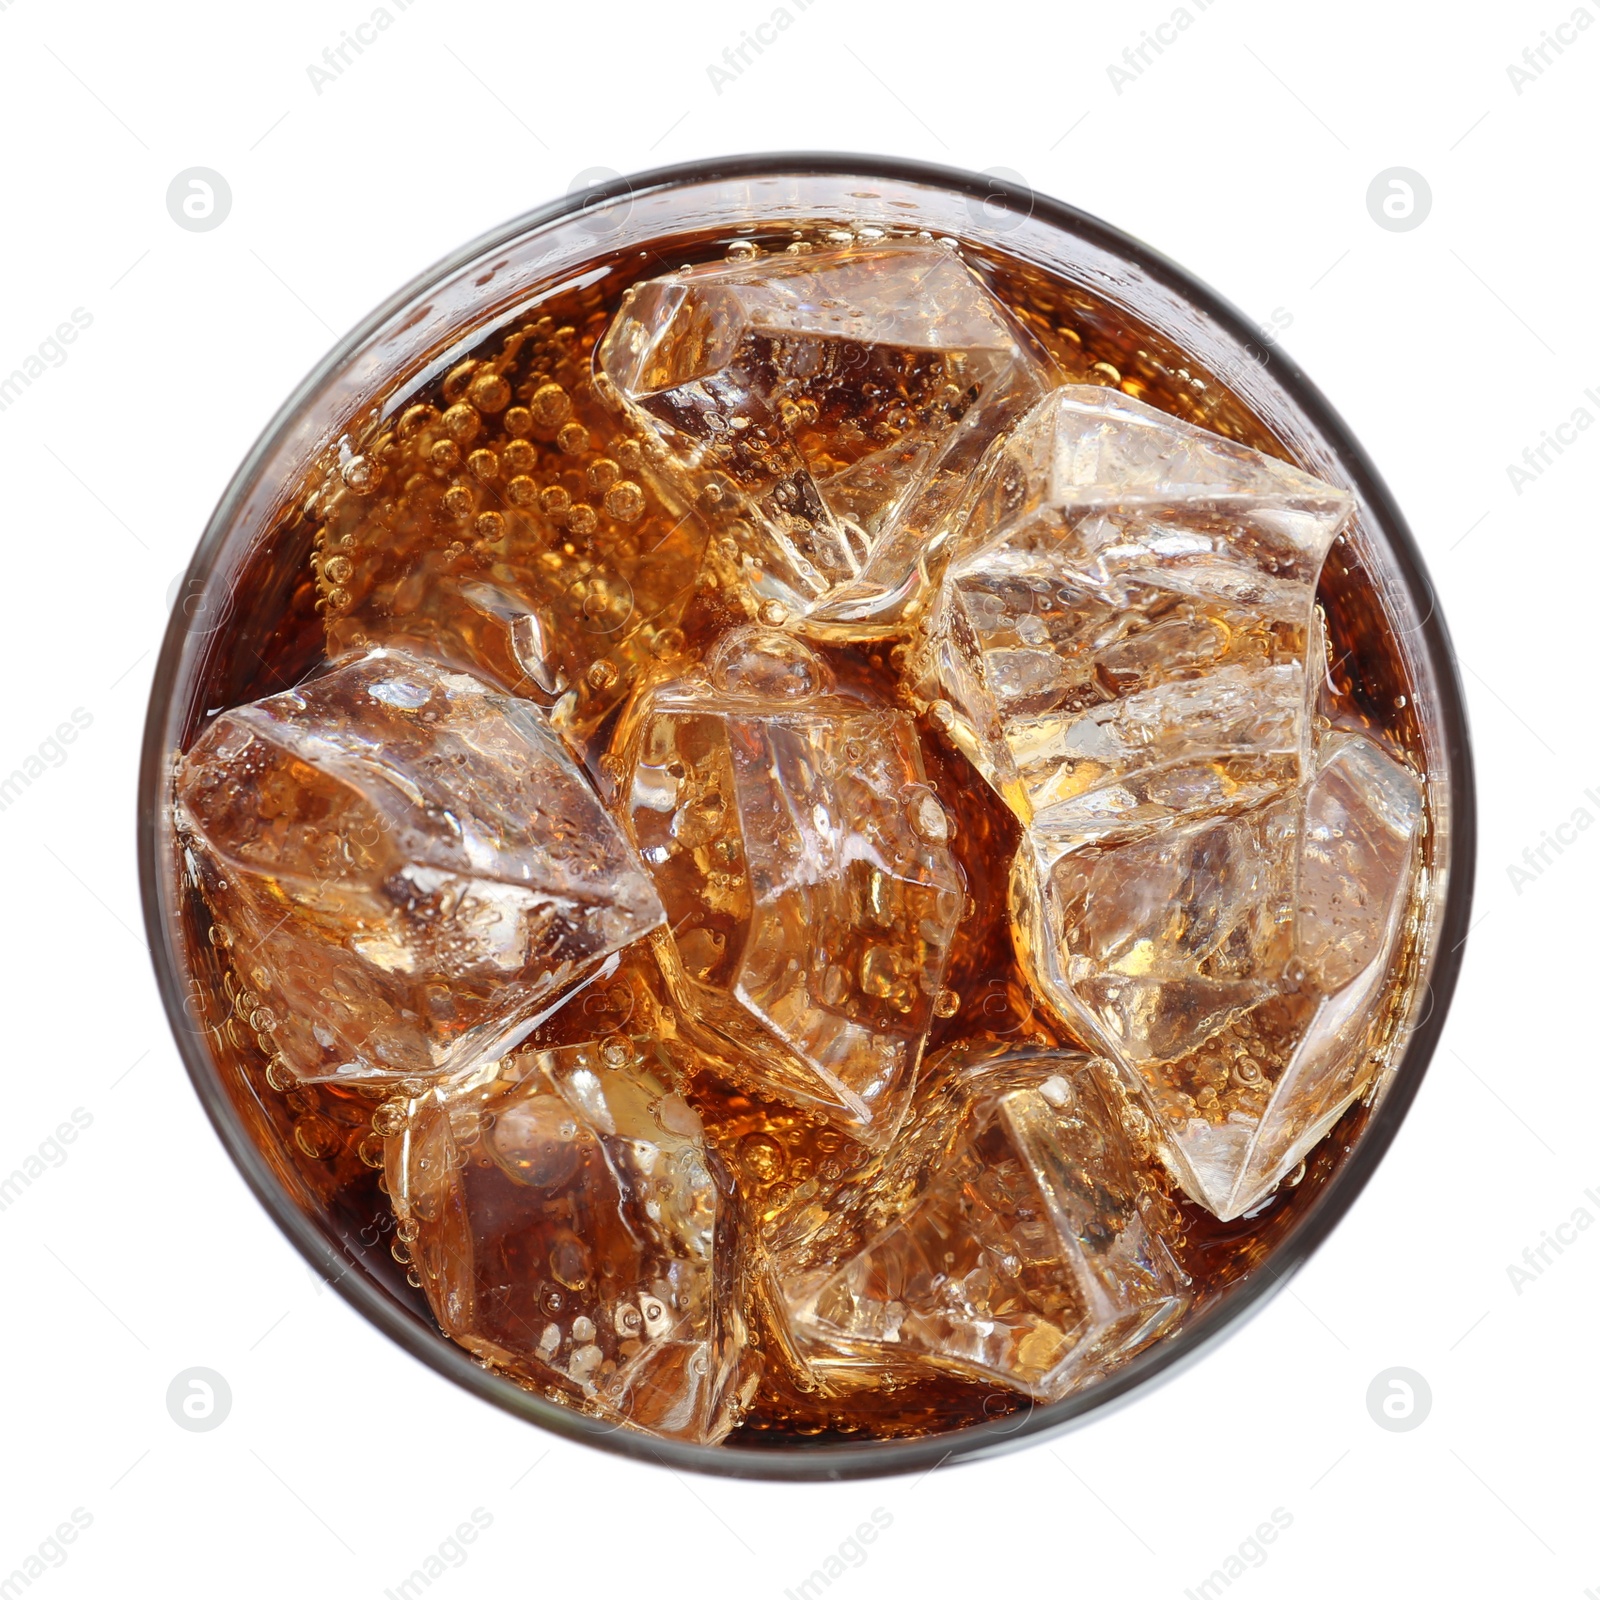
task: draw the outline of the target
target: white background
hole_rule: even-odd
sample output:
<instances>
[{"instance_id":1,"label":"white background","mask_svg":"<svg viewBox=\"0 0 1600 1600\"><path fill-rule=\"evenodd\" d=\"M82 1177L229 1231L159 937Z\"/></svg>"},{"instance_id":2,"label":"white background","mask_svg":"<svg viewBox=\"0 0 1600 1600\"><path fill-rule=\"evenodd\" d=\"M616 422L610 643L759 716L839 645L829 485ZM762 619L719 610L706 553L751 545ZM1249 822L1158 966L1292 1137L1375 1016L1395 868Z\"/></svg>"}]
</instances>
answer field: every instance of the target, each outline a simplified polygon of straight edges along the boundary
<instances>
[{"instance_id":1,"label":"white background","mask_svg":"<svg viewBox=\"0 0 1600 1600\"><path fill-rule=\"evenodd\" d=\"M1593 1048L1596 829L1517 888L1507 868L1580 807L1600 818L1594 715L1597 428L1516 492L1506 468L1580 406L1600 419L1592 158L1600 27L1584 31L1518 94L1506 68L1570 14L1570 0L1454 7L1359 0L1334 8L1216 0L1119 95L1106 70L1171 4L913 7L819 0L720 94L706 68L772 11L768 2L556 6L416 0L320 95L306 69L371 11L369 0L123 6L0 0L0 375L82 307L93 324L0 418L0 504L6 551L0 771L19 763L77 706L94 718L67 756L0 814L6 896L3 1175L81 1106L93 1123L0 1217L0 1580L80 1506L93 1523L26 1594L383 1595L480 1507L493 1523L427 1595L782 1596L879 1507L892 1523L828 1597L891 1593L1182 1596L1280 1507L1293 1522L1227 1595L1571 1595L1600 1584L1594 1501L1596 1228L1517 1288L1506 1269L1580 1208L1600 1219ZM1282 337L1369 449L1411 519L1459 647L1475 731L1482 807L1480 885L1464 978L1438 1056L1389 1159L1332 1240L1267 1310L1193 1369L1106 1420L999 1461L856 1485L801 1489L675 1477L557 1442L472 1400L386 1343L312 1276L245 1191L199 1111L158 1008L140 930L133 840L135 755L168 594L228 476L284 395L344 328L436 257L601 165L625 172L714 153L804 147L856 149L1012 170L1171 254ZM196 1364L225 1374L234 1406L214 1432L183 1432L165 1411L168 1381ZM233 211L214 232L181 231L164 204L171 177L198 164L227 176ZM1434 1397L1424 1425L1393 1434L1368 1418L1368 1382L1396 1364L1422 1372ZM1433 211L1409 233L1377 227L1364 200L1373 175L1400 164L1427 177Z\"/></svg>"}]
</instances>

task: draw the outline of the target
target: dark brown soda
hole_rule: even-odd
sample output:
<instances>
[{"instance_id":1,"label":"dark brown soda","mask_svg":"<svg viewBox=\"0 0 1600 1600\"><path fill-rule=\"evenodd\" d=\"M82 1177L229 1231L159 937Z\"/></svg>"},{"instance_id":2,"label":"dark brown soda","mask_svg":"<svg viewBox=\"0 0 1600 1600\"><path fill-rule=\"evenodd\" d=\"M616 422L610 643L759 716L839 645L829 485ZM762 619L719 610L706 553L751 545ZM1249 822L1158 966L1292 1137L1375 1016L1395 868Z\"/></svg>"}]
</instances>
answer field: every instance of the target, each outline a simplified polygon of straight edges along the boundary
<instances>
[{"instance_id":1,"label":"dark brown soda","mask_svg":"<svg viewBox=\"0 0 1600 1600\"><path fill-rule=\"evenodd\" d=\"M609 269L589 287L530 300L524 315L477 341L469 327L426 362L443 375L419 390L395 372L391 392L404 396L300 483L283 485L282 512L214 611L201 692L190 707L189 738L207 713L289 688L329 660L329 635L348 648L363 639L346 624L365 561L381 563L386 584L420 562L429 581L460 582L507 559L508 520L521 503L557 508L559 538L549 555L603 573L619 540L638 539L627 425L600 405L591 388L591 352L632 280L739 251L817 246L840 221L820 218L813 229L678 237L594 263ZM307 1212L324 1217L357 1271L373 1276L424 1321L432 1321L389 1207L380 1170L390 1091L295 1085L250 1023L255 1004L248 953L231 949L194 892L186 902L191 1026L206 1037L218 1074L277 1178ZM1225 381L1116 306L986 247L963 243L963 255L1053 357L1067 381L1103 384L1271 454L1286 452ZM928 775L956 821L955 844L971 897L946 980L955 1008L934 1021L927 1053L973 1038L1072 1044L1068 1031L1032 995L1012 952L1005 889L1017 822L925 718L921 724ZM937 1380L841 1407L807 1392L765 1342L769 1373L731 1447L773 1447L946 1430L1016 1413L1030 1402L995 1386ZM1425 771L1413 686L1372 576L1348 535L1330 553L1319 592L1330 642L1331 713L1337 721L1374 730ZM1358 1104L1255 1216L1221 1224L1151 1169L1200 1310L1269 1258L1359 1139L1370 1109ZM785 1162L817 1131L723 1083L693 1089L713 1141L771 1139ZM691 664L727 625L747 618L724 586L700 582L664 649ZM841 678L908 707L894 642L826 650ZM597 675L587 757L603 789L613 687ZM702 499L688 514L706 517L707 571L715 575L720 508ZM487 400L467 438L446 419L473 393ZM1417 960L1409 950L1392 988L1397 1029ZM746 1182L767 1181L747 1160Z\"/></svg>"}]
</instances>

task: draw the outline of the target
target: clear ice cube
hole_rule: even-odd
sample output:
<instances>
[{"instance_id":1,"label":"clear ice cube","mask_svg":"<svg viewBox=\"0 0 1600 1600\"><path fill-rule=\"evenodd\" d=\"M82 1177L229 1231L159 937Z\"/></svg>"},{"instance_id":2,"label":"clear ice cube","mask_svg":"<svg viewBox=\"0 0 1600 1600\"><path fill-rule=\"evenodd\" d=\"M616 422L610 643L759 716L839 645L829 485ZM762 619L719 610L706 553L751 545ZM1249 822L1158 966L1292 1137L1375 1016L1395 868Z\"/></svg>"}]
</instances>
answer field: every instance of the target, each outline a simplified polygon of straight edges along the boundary
<instances>
[{"instance_id":1,"label":"clear ice cube","mask_svg":"<svg viewBox=\"0 0 1600 1600\"><path fill-rule=\"evenodd\" d=\"M375 651L288 691L221 714L184 757L176 779L177 823L213 914L233 932L233 958L261 998L257 1026L294 1075L306 1081L432 1078L515 1042L566 986L661 923L661 902L620 830L539 710L466 674L396 651Z\"/></svg>"},{"instance_id":2,"label":"clear ice cube","mask_svg":"<svg viewBox=\"0 0 1600 1600\"><path fill-rule=\"evenodd\" d=\"M947 572L919 654L922 689L948 733L1024 823L1064 845L1112 829L1217 812L1302 780L1308 735L1306 663L1318 576L1326 551L1352 507L1351 496L1295 469L1109 389L1069 385L1040 402L991 459L961 544Z\"/></svg>"},{"instance_id":3,"label":"clear ice cube","mask_svg":"<svg viewBox=\"0 0 1600 1600\"><path fill-rule=\"evenodd\" d=\"M1071 995L1074 1019L1129 1060L1169 1061L1181 1057L1234 1016L1277 990L1291 954L1297 800L1292 794L1235 814L1152 829L1124 842L1098 842L1058 853L1036 837L1023 840L1014 877L1023 885L1042 879L1049 931L1039 963L1055 991Z\"/></svg>"},{"instance_id":4,"label":"clear ice cube","mask_svg":"<svg viewBox=\"0 0 1600 1600\"><path fill-rule=\"evenodd\" d=\"M1013 867L1013 914L1019 952L1035 984L1081 1035L1114 1060L1155 1118L1170 1164L1189 1195L1226 1220L1250 1210L1296 1165L1370 1082L1381 1056L1384 984L1399 941L1424 813L1422 787L1411 773L1363 733L1332 732L1323 739L1317 771L1302 796L1293 792L1235 814L1149 830L1129 840L1055 851L1036 837L1024 842Z\"/></svg>"},{"instance_id":5,"label":"clear ice cube","mask_svg":"<svg viewBox=\"0 0 1600 1600\"><path fill-rule=\"evenodd\" d=\"M840 1261L818 1251L805 1218L770 1254L765 1293L778 1310L781 1340L820 1389L837 1394L915 1380L933 1371L1004 1384L1042 1401L1058 1400L1158 1338L1187 1307L1190 1289L1141 1186L1142 1174L1122 1130L1119 1095L1100 1075L1106 1067L1078 1053L998 1048L962 1061L953 1114L925 1120L918 1189L907 1205L867 1221L859 1247ZM941 1057L929 1065L930 1076L948 1075L952 1065Z\"/></svg>"},{"instance_id":6,"label":"clear ice cube","mask_svg":"<svg viewBox=\"0 0 1600 1600\"><path fill-rule=\"evenodd\" d=\"M975 470L989 445L1049 388L1054 378L1046 359L954 250L908 242L760 257L754 261L693 267L631 288L597 352L598 365L620 403L686 467L718 470L739 491L748 514L738 533L746 575L756 595L781 604L809 630L855 637L891 631L915 609L948 550Z\"/></svg>"},{"instance_id":7,"label":"clear ice cube","mask_svg":"<svg viewBox=\"0 0 1600 1600\"><path fill-rule=\"evenodd\" d=\"M687 1016L731 1048L724 1073L759 1093L814 1109L870 1144L892 1138L909 1098L964 901L965 880L950 848L951 820L927 783L914 722L902 711L836 692L826 663L795 636L773 630L741 627L722 637L704 675L652 689L628 709L618 736L622 757L620 809L665 907L668 930L656 938L670 989Z\"/></svg>"},{"instance_id":8,"label":"clear ice cube","mask_svg":"<svg viewBox=\"0 0 1600 1600\"><path fill-rule=\"evenodd\" d=\"M756 1367L744 1339L726 1180L708 1154L698 1115L676 1087L681 1073L694 1070L691 1050L660 1032L610 1037L548 1049L520 1051L438 1087L412 1104L405 1129L387 1141L386 1167L402 1235L443 1331L500 1371L607 1419L669 1438L717 1444L733 1426L755 1383Z\"/></svg>"}]
</instances>

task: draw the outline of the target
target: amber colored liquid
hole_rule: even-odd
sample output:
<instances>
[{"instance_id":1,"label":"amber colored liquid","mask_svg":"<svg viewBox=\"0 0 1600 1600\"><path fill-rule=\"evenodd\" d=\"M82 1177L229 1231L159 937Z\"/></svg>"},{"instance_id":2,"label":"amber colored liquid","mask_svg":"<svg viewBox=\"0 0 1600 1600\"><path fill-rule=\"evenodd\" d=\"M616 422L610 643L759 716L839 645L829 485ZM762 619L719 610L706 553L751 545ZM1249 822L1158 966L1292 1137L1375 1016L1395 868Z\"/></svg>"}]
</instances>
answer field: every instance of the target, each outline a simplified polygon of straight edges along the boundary
<instances>
[{"instance_id":1,"label":"amber colored liquid","mask_svg":"<svg viewBox=\"0 0 1600 1600\"><path fill-rule=\"evenodd\" d=\"M468 329L438 383L405 395L361 440L379 480L354 494L334 461L311 483L285 486L284 504L302 507L319 490L314 510L289 513L260 543L231 600L227 624L212 637L204 687L191 716L289 688L327 661L329 632L347 648L373 632L359 624L361 559L426 560L430 572L458 582L506 557L505 536L493 517L556 488L565 507L554 559L603 565L612 539L638 538L627 495L607 501L633 458L625 425L598 406L589 387L590 354L631 278L722 255L729 241L706 236L631 255L597 285L549 299L475 347ZM255 1036L249 957L226 949L196 894L187 906L194 1014L239 1111L286 1188L341 1236L353 1262L431 1322L404 1240L398 1238L379 1169L388 1091L298 1086L270 1064L270 1040ZM1006 882L1018 824L926 719L920 725L928 776L956 820L954 843L971 898L945 981L956 1008L935 1018L926 1053L972 1038L1072 1044L1068 1031L1035 1000L1016 963L1007 919ZM1103 383L1269 453L1282 449L1224 384L1116 308L1010 259L968 250L968 257L1074 381ZM774 1359L734 1448L944 1431L1016 1412L1030 1402L1003 1389L945 1379L852 1402L848 1415L808 1392ZM1423 770L1412 690L1373 583L1348 539L1340 538L1325 567L1320 593L1329 635L1334 720L1379 730ZM1258 1215L1223 1224L1153 1176L1173 1220L1178 1252L1204 1306L1269 1257L1360 1137L1369 1109L1358 1104ZM714 1143L755 1205L783 1203L784 1187L849 1156L816 1123L709 1080L691 1088ZM717 586L700 585L671 637L654 647L690 664L730 622L746 620ZM841 679L906 706L892 642L826 651ZM449 432L443 417L492 362L509 389L463 449L437 448ZM604 753L616 710L603 673L584 686L590 766L603 789L610 780ZM471 452L489 450L503 463L490 481L471 467ZM1395 987L1396 1017L1416 966L1413 952ZM552 383L571 399L570 413L548 403ZM751 1307L754 1331L770 1349L760 1306ZM715 545L717 506L703 502L692 514L708 516ZM616 990L582 1004L617 1005Z\"/></svg>"}]
</instances>

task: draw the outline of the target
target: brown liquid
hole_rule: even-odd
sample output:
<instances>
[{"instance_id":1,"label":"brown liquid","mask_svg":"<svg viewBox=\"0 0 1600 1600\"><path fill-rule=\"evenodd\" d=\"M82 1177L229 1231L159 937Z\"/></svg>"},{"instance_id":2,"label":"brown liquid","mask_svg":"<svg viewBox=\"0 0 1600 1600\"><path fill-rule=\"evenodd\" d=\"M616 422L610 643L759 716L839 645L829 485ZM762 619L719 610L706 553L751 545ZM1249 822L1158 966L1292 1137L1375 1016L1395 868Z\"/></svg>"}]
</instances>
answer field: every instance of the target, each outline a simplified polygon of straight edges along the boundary
<instances>
[{"instance_id":1,"label":"brown liquid","mask_svg":"<svg viewBox=\"0 0 1600 1600\"><path fill-rule=\"evenodd\" d=\"M722 255L727 239L673 240L669 258L635 251L593 286L547 300L476 345L466 335L440 380L414 392L397 376L398 402L315 481L286 487L291 512L258 545L211 640L203 693L190 718L279 691L315 672L335 649L385 641L397 618L435 652L491 664L508 687L528 690L525 669L487 622L469 637L427 616L430 591L496 576L538 588L565 631L604 621L615 597L593 575L622 566L636 590L658 588L665 564L674 605L640 637L619 637L610 660L569 675L591 771L608 787L605 752L631 669L693 662L729 623L749 620L719 578L720 496L710 480L690 508L655 499L628 428L593 395L589 358L630 280ZM271 1041L254 1033L248 959L228 951L196 894L187 911L194 1017L255 1140L298 1203L329 1220L357 1264L431 1321L404 1243L396 1236L380 1170L386 1091L297 1086L270 1063ZM927 1054L969 1038L1065 1044L1071 1037L1037 1002L1017 966L1006 913L1006 874L1019 829L1010 813L925 719L921 725L927 774L956 821L954 844L972 897L945 980L958 1008L934 1019ZM1102 383L1271 454L1282 449L1225 385L1121 311L1010 259L969 249L966 257L1047 348L1070 381ZM1333 718L1378 731L1420 770L1424 766L1412 692L1371 576L1343 537L1326 562L1320 592L1330 644ZM768 1374L733 1447L942 1431L1009 1414L1030 1403L1002 1389L947 1380L885 1393L842 1414L768 1360ZM1357 1105L1257 1216L1223 1224L1156 1178L1176 1221L1177 1250L1204 1306L1268 1258L1358 1139L1369 1111ZM789 1182L839 1155L815 1122L708 1081L693 1090L714 1144L749 1194L762 1193L779 1165ZM906 705L891 643L825 651L841 680ZM700 585L678 595L680 571L691 585L700 547L709 549ZM1396 1016L1416 965L1413 953L1396 988ZM789 232L754 242L777 250L791 241Z\"/></svg>"}]
</instances>

